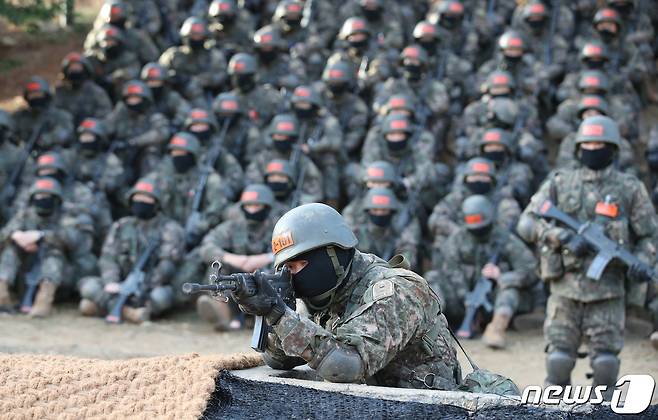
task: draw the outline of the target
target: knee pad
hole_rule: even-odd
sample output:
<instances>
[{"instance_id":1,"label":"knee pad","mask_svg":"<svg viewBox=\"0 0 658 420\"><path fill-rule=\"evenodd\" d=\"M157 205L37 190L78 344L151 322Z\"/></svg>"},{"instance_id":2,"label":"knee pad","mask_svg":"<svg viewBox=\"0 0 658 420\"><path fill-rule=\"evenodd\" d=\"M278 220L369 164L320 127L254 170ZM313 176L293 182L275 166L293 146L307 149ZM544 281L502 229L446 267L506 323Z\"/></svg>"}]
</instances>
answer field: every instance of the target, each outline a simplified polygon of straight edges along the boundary
<instances>
[{"instance_id":1,"label":"knee pad","mask_svg":"<svg viewBox=\"0 0 658 420\"><path fill-rule=\"evenodd\" d=\"M618 357L609 353L603 353L594 357L591 362L591 366L593 370L593 385L606 385L610 386L615 384L619 371L620 365L620 361Z\"/></svg>"},{"instance_id":2,"label":"knee pad","mask_svg":"<svg viewBox=\"0 0 658 420\"><path fill-rule=\"evenodd\" d=\"M84 277L80 282L79 292L82 298L88 299L96 303L98 303L102 298L104 292L102 283L100 279L95 277Z\"/></svg>"},{"instance_id":3,"label":"knee pad","mask_svg":"<svg viewBox=\"0 0 658 420\"><path fill-rule=\"evenodd\" d=\"M151 310L154 315L157 315L165 311L171 307L173 303L173 293L170 287L156 287L151 291L149 295L151 307Z\"/></svg>"},{"instance_id":4,"label":"knee pad","mask_svg":"<svg viewBox=\"0 0 658 420\"><path fill-rule=\"evenodd\" d=\"M576 359L563 350L554 350L547 355L546 362L547 376L546 380L549 384L560 385L566 385L570 384L570 376L575 364Z\"/></svg>"}]
</instances>

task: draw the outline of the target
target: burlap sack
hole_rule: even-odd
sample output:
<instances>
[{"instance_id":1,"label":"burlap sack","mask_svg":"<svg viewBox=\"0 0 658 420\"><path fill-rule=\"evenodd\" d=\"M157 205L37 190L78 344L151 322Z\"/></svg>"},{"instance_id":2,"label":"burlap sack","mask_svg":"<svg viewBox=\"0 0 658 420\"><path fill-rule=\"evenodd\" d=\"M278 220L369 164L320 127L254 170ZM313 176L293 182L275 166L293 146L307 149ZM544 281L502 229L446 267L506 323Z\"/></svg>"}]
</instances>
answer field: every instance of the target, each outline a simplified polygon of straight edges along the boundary
<instances>
[{"instance_id":1,"label":"burlap sack","mask_svg":"<svg viewBox=\"0 0 658 420\"><path fill-rule=\"evenodd\" d=\"M199 418L205 410L208 399L215 388L215 379L221 369L234 370L249 368L261 364L261 357L256 353L225 356L205 356L193 355L107 361L83 359L61 356L31 355L0 355L0 417L14 419L85 419L89 418L118 419L188 419Z\"/></svg>"}]
</instances>

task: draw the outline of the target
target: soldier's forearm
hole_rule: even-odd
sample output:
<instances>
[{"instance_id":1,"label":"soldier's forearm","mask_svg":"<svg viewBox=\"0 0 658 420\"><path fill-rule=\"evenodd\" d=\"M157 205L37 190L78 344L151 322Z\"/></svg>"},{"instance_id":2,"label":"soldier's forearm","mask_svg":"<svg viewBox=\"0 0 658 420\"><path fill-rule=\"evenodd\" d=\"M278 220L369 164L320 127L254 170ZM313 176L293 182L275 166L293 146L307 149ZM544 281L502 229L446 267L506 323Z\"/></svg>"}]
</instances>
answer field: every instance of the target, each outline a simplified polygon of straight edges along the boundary
<instances>
[{"instance_id":1,"label":"soldier's forearm","mask_svg":"<svg viewBox=\"0 0 658 420\"><path fill-rule=\"evenodd\" d=\"M134 137L129 140L130 145L138 147L142 147L161 144L164 140L164 136L158 131L160 130L152 129L138 136Z\"/></svg>"}]
</instances>

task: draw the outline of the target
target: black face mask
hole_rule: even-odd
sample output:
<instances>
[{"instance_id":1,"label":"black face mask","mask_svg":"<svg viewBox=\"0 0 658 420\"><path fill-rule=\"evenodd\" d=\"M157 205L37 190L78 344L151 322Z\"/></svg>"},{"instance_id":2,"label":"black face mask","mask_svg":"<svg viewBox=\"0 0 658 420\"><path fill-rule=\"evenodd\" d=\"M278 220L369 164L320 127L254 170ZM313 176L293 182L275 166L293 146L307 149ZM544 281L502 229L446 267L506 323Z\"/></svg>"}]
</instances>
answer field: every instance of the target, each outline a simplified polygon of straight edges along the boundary
<instances>
[{"instance_id":1,"label":"black face mask","mask_svg":"<svg viewBox=\"0 0 658 420\"><path fill-rule=\"evenodd\" d=\"M116 58L120 55L121 51L121 47L118 45L114 45L112 46L106 47L104 50L105 56L110 59L112 59Z\"/></svg>"},{"instance_id":2,"label":"black face mask","mask_svg":"<svg viewBox=\"0 0 658 420\"><path fill-rule=\"evenodd\" d=\"M199 141L203 143L208 141L212 136L213 132L209 129L207 129L207 130L195 132L196 131L192 131L192 135L193 134L197 137Z\"/></svg>"},{"instance_id":3,"label":"black face mask","mask_svg":"<svg viewBox=\"0 0 658 420\"><path fill-rule=\"evenodd\" d=\"M545 25L546 21L542 19L543 20L531 20L527 21L528 26L530 27L532 31L538 33L542 31Z\"/></svg>"},{"instance_id":4,"label":"black face mask","mask_svg":"<svg viewBox=\"0 0 658 420\"><path fill-rule=\"evenodd\" d=\"M77 71L75 72L68 72L66 75L67 80L71 83L73 87L78 87L82 85L87 78L86 72L82 71Z\"/></svg>"},{"instance_id":5,"label":"black face mask","mask_svg":"<svg viewBox=\"0 0 658 420\"><path fill-rule=\"evenodd\" d=\"M286 154L290 152L292 149L294 141L290 140L274 140L273 143L275 149L282 154Z\"/></svg>"},{"instance_id":6,"label":"black face mask","mask_svg":"<svg viewBox=\"0 0 658 420\"><path fill-rule=\"evenodd\" d=\"M579 161L585 166L593 170L600 170L605 168L611 164L614 156L614 149L612 145L607 144L603 147L595 150L587 150L579 147Z\"/></svg>"},{"instance_id":7,"label":"black face mask","mask_svg":"<svg viewBox=\"0 0 658 420\"><path fill-rule=\"evenodd\" d=\"M125 103L126 107L131 111L136 113L140 113L144 112L147 108L149 104L145 101L143 100L138 103L134 104Z\"/></svg>"},{"instance_id":8,"label":"black face mask","mask_svg":"<svg viewBox=\"0 0 658 420\"><path fill-rule=\"evenodd\" d=\"M375 215L371 213L368 213L369 218L372 223L377 226L382 228L386 227L390 225L392 219L393 213L391 213L384 215Z\"/></svg>"},{"instance_id":9,"label":"black face mask","mask_svg":"<svg viewBox=\"0 0 658 420\"><path fill-rule=\"evenodd\" d=\"M43 217L51 215L55 211L57 200L55 196L49 195L42 198L36 198L32 200L35 210L38 215Z\"/></svg>"},{"instance_id":10,"label":"black face mask","mask_svg":"<svg viewBox=\"0 0 658 420\"><path fill-rule=\"evenodd\" d=\"M515 65L522 61L522 55L516 56L510 56L504 55L504 57L505 61L511 65Z\"/></svg>"},{"instance_id":11,"label":"black face mask","mask_svg":"<svg viewBox=\"0 0 658 420\"><path fill-rule=\"evenodd\" d=\"M599 70L603 68L605 64L605 61L601 60L594 61L592 60L588 60L584 63L588 69Z\"/></svg>"},{"instance_id":12,"label":"black face mask","mask_svg":"<svg viewBox=\"0 0 658 420\"><path fill-rule=\"evenodd\" d=\"M378 8L373 9L367 8L362 8L362 11L365 18L369 21L375 21L379 19L381 17L382 13L382 9L378 7Z\"/></svg>"},{"instance_id":13,"label":"black face mask","mask_svg":"<svg viewBox=\"0 0 658 420\"><path fill-rule=\"evenodd\" d=\"M232 75L231 77L232 85L236 88L242 92L249 92L255 87L255 83L254 76L250 74L240 74L238 75Z\"/></svg>"},{"instance_id":14,"label":"black face mask","mask_svg":"<svg viewBox=\"0 0 658 420\"><path fill-rule=\"evenodd\" d=\"M65 184L66 179L67 175L64 171L60 170L56 170L54 173L50 174L39 174L37 170L37 176L41 177L45 176L56 179L60 184Z\"/></svg>"},{"instance_id":15,"label":"black face mask","mask_svg":"<svg viewBox=\"0 0 658 420\"><path fill-rule=\"evenodd\" d=\"M422 70L421 66L417 65L408 65L404 66L404 75L406 79L413 81L419 81L422 75Z\"/></svg>"},{"instance_id":16,"label":"black face mask","mask_svg":"<svg viewBox=\"0 0 658 420\"><path fill-rule=\"evenodd\" d=\"M97 154L100 149L100 145L98 141L92 141L90 142L80 142L79 145L81 154L85 155L86 156L93 156Z\"/></svg>"},{"instance_id":17,"label":"black face mask","mask_svg":"<svg viewBox=\"0 0 658 420\"><path fill-rule=\"evenodd\" d=\"M301 20L296 18L297 19L284 19L286 23L286 25L290 27L292 29L299 28L301 25Z\"/></svg>"},{"instance_id":18,"label":"black face mask","mask_svg":"<svg viewBox=\"0 0 658 420\"><path fill-rule=\"evenodd\" d=\"M359 41L350 41L349 43L351 47L352 48L362 52L366 50L369 44L369 42L368 37L364 39Z\"/></svg>"},{"instance_id":19,"label":"black face mask","mask_svg":"<svg viewBox=\"0 0 658 420\"><path fill-rule=\"evenodd\" d=\"M277 51L273 50L264 50L266 51L259 50L258 53L260 60L267 63L271 62L275 60L277 56Z\"/></svg>"},{"instance_id":20,"label":"black face mask","mask_svg":"<svg viewBox=\"0 0 658 420\"><path fill-rule=\"evenodd\" d=\"M126 24L126 19L116 19L111 21L110 20L110 24L119 28L124 29Z\"/></svg>"},{"instance_id":21,"label":"black face mask","mask_svg":"<svg viewBox=\"0 0 658 420\"><path fill-rule=\"evenodd\" d=\"M654 149L651 149L647 150L646 155L646 159L650 168L652 172L658 172L658 148Z\"/></svg>"},{"instance_id":22,"label":"black face mask","mask_svg":"<svg viewBox=\"0 0 658 420\"><path fill-rule=\"evenodd\" d=\"M190 153L183 154L185 155L180 155L172 156L172 161L175 168L177 172L182 173L186 172L196 165L196 161L195 156Z\"/></svg>"},{"instance_id":23,"label":"black face mask","mask_svg":"<svg viewBox=\"0 0 658 420\"><path fill-rule=\"evenodd\" d=\"M327 87L331 93L335 96L340 96L347 92L350 86L346 83L329 83L331 84L327 84Z\"/></svg>"},{"instance_id":24,"label":"black face mask","mask_svg":"<svg viewBox=\"0 0 658 420\"><path fill-rule=\"evenodd\" d=\"M156 205L153 203L149 203L137 201L131 201L131 211L134 216L138 218L143 220L147 220L153 218L156 214Z\"/></svg>"},{"instance_id":25,"label":"black face mask","mask_svg":"<svg viewBox=\"0 0 658 420\"><path fill-rule=\"evenodd\" d=\"M39 98L35 98L28 100L28 105L29 103L30 108L38 110L46 108L50 101L50 99L46 96L44 96Z\"/></svg>"},{"instance_id":26,"label":"black face mask","mask_svg":"<svg viewBox=\"0 0 658 420\"><path fill-rule=\"evenodd\" d=\"M284 199L288 197L290 193L290 186L288 182L272 182L268 181L267 184L274 194L277 199Z\"/></svg>"},{"instance_id":27,"label":"black face mask","mask_svg":"<svg viewBox=\"0 0 658 420\"><path fill-rule=\"evenodd\" d=\"M445 16L441 16L439 23L444 27L449 29L453 29L457 27L458 27L461 22L461 18L444 15Z\"/></svg>"},{"instance_id":28,"label":"black face mask","mask_svg":"<svg viewBox=\"0 0 658 420\"><path fill-rule=\"evenodd\" d=\"M477 228L472 229L468 229L468 230L477 240L482 241L486 240L489 236L490 232L492 231L493 225L494 224L491 224Z\"/></svg>"},{"instance_id":29,"label":"black face mask","mask_svg":"<svg viewBox=\"0 0 658 420\"><path fill-rule=\"evenodd\" d=\"M390 152L397 153L401 152L407 148L408 141L408 137L407 139L400 141L392 142L394 141L386 141L387 146Z\"/></svg>"},{"instance_id":30,"label":"black face mask","mask_svg":"<svg viewBox=\"0 0 658 420\"><path fill-rule=\"evenodd\" d=\"M605 43L609 43L615 40L617 36L617 33L615 32L604 29L605 30L597 30L602 39Z\"/></svg>"},{"instance_id":31,"label":"black face mask","mask_svg":"<svg viewBox=\"0 0 658 420\"><path fill-rule=\"evenodd\" d=\"M188 42L189 47L193 50L203 50L205 47L205 41L204 39L200 40L189 39Z\"/></svg>"},{"instance_id":32,"label":"black face mask","mask_svg":"<svg viewBox=\"0 0 658 420\"><path fill-rule=\"evenodd\" d=\"M310 108L306 109L305 109L294 107L294 112L296 116L300 119L305 120L313 118L316 115L317 111L315 107L311 106Z\"/></svg>"},{"instance_id":33,"label":"black face mask","mask_svg":"<svg viewBox=\"0 0 658 420\"><path fill-rule=\"evenodd\" d=\"M151 87L151 91L153 96L155 99L159 99L163 96L164 90L164 86L160 86L158 87Z\"/></svg>"},{"instance_id":34,"label":"black face mask","mask_svg":"<svg viewBox=\"0 0 658 420\"><path fill-rule=\"evenodd\" d=\"M465 185L473 194L484 195L488 194L491 190L492 186L491 182L477 181L470 182L464 182Z\"/></svg>"},{"instance_id":35,"label":"black face mask","mask_svg":"<svg viewBox=\"0 0 658 420\"><path fill-rule=\"evenodd\" d=\"M232 14L228 15L218 15L216 20L224 25L230 25L236 21L236 16L235 14Z\"/></svg>"},{"instance_id":36,"label":"black face mask","mask_svg":"<svg viewBox=\"0 0 658 420\"><path fill-rule=\"evenodd\" d=\"M242 207L242 211L245 217L248 221L257 223L261 223L266 220L266 219L270 212L270 208L266 205L264 208L256 212L252 213L247 212L244 208L245 207Z\"/></svg>"},{"instance_id":37,"label":"black face mask","mask_svg":"<svg viewBox=\"0 0 658 420\"><path fill-rule=\"evenodd\" d=\"M316 308L326 307L330 303L331 295L320 299L320 296L337 287L338 281L334 267L328 254L326 246L321 248L315 249L294 258L297 260L305 260L309 262L299 273L291 275L294 289L297 296L311 301ZM334 246L339 264L346 270L354 255L354 250L344 250ZM349 275L349 270L346 277L346 279Z\"/></svg>"},{"instance_id":38,"label":"black face mask","mask_svg":"<svg viewBox=\"0 0 658 420\"><path fill-rule=\"evenodd\" d=\"M433 55L437 51L438 47L438 43L435 39L430 41L420 41L418 42L421 46L428 54Z\"/></svg>"},{"instance_id":39,"label":"black face mask","mask_svg":"<svg viewBox=\"0 0 658 420\"><path fill-rule=\"evenodd\" d=\"M482 156L490 160L496 164L500 164L504 162L506 160L507 154L505 151L491 151L489 152L484 152L483 151Z\"/></svg>"}]
</instances>

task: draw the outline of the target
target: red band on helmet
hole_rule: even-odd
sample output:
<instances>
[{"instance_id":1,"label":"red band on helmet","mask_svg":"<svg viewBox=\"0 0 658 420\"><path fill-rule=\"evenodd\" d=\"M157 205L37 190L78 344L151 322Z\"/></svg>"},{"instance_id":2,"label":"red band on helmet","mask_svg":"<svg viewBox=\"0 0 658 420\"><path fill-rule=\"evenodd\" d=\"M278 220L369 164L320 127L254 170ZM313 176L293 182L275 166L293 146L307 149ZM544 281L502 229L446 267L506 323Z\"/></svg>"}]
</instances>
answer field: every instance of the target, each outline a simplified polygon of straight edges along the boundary
<instances>
[{"instance_id":1,"label":"red band on helmet","mask_svg":"<svg viewBox=\"0 0 658 420\"><path fill-rule=\"evenodd\" d=\"M153 184L146 182L138 182L135 187L135 189L137 192L141 191L145 192L152 193L154 192L154 188Z\"/></svg>"},{"instance_id":2,"label":"red band on helmet","mask_svg":"<svg viewBox=\"0 0 658 420\"><path fill-rule=\"evenodd\" d=\"M41 88L41 84L37 82L31 82L26 85L26 89L31 92L34 91L39 91Z\"/></svg>"},{"instance_id":3,"label":"red band on helmet","mask_svg":"<svg viewBox=\"0 0 658 420\"><path fill-rule=\"evenodd\" d=\"M47 155L41 155L38 159L37 164L40 166L53 164L56 160L54 155L50 155L46 154Z\"/></svg>"},{"instance_id":4,"label":"red band on helmet","mask_svg":"<svg viewBox=\"0 0 658 420\"><path fill-rule=\"evenodd\" d=\"M584 48L584 55L589 56L598 56L602 55L602 51L603 51L601 47L597 45L593 45L589 44L591 45L586 45Z\"/></svg>"},{"instance_id":5,"label":"red band on helmet","mask_svg":"<svg viewBox=\"0 0 658 420\"><path fill-rule=\"evenodd\" d=\"M544 14L546 11L545 7L543 4L539 3L535 3L535 4L530 5L529 9L530 13L535 14Z\"/></svg>"},{"instance_id":6,"label":"red band on helmet","mask_svg":"<svg viewBox=\"0 0 658 420\"><path fill-rule=\"evenodd\" d=\"M435 34L436 32L434 25L428 24L423 24L420 29L421 33L424 34Z\"/></svg>"},{"instance_id":7,"label":"red band on helmet","mask_svg":"<svg viewBox=\"0 0 658 420\"><path fill-rule=\"evenodd\" d=\"M256 110L252 109L248 111L249 118L253 121L258 121L259 119L259 114Z\"/></svg>"},{"instance_id":8,"label":"red band on helmet","mask_svg":"<svg viewBox=\"0 0 658 420\"><path fill-rule=\"evenodd\" d=\"M523 42L521 38L510 38L508 42L508 45L512 47L521 47L523 46Z\"/></svg>"},{"instance_id":9,"label":"red band on helmet","mask_svg":"<svg viewBox=\"0 0 658 420\"><path fill-rule=\"evenodd\" d=\"M598 77L594 76L589 76L584 78L584 83L585 85L594 86L598 86L600 85L600 81Z\"/></svg>"},{"instance_id":10,"label":"red band on helmet","mask_svg":"<svg viewBox=\"0 0 658 420\"><path fill-rule=\"evenodd\" d=\"M51 190L55 188L55 185L53 181L48 179L40 179L35 182L35 186L38 190L39 189Z\"/></svg>"},{"instance_id":11,"label":"red band on helmet","mask_svg":"<svg viewBox=\"0 0 658 420\"><path fill-rule=\"evenodd\" d=\"M331 69L330 71L329 69L328 76L331 78L340 78L344 77L345 73L341 70L337 69Z\"/></svg>"},{"instance_id":12,"label":"red band on helmet","mask_svg":"<svg viewBox=\"0 0 658 420\"><path fill-rule=\"evenodd\" d=\"M601 16L607 18L617 18L618 16L617 12L613 9L607 8L601 11Z\"/></svg>"},{"instance_id":13,"label":"red band on helmet","mask_svg":"<svg viewBox=\"0 0 658 420\"><path fill-rule=\"evenodd\" d=\"M412 47L407 47L403 52L403 56L405 57L414 58L418 58L420 54L420 52L418 48Z\"/></svg>"},{"instance_id":14,"label":"red band on helmet","mask_svg":"<svg viewBox=\"0 0 658 420\"><path fill-rule=\"evenodd\" d=\"M390 197L386 196L378 195L374 195L372 198L372 204L379 205L390 205Z\"/></svg>"},{"instance_id":15,"label":"red band on helmet","mask_svg":"<svg viewBox=\"0 0 658 420\"><path fill-rule=\"evenodd\" d=\"M263 43L267 43L271 42L273 38L272 34L267 33L260 36L259 42Z\"/></svg>"},{"instance_id":16,"label":"red band on helmet","mask_svg":"<svg viewBox=\"0 0 658 420\"><path fill-rule=\"evenodd\" d=\"M296 3L292 3L294 4L289 4L286 10L290 12L300 12L301 10L301 5L300 5Z\"/></svg>"},{"instance_id":17,"label":"red band on helmet","mask_svg":"<svg viewBox=\"0 0 658 420\"><path fill-rule=\"evenodd\" d=\"M87 129L91 129L96 127L97 126L97 122L93 120L89 119L86 119L81 122L80 127Z\"/></svg>"},{"instance_id":18,"label":"red band on helmet","mask_svg":"<svg viewBox=\"0 0 658 420\"><path fill-rule=\"evenodd\" d=\"M365 22L360 20L356 20L352 22L352 30L357 30L364 29L365 27Z\"/></svg>"},{"instance_id":19,"label":"red band on helmet","mask_svg":"<svg viewBox=\"0 0 658 420\"><path fill-rule=\"evenodd\" d=\"M233 100L223 100L225 101L221 101L220 106L222 110L226 110L235 111L239 109L239 107L237 101Z\"/></svg>"},{"instance_id":20,"label":"red band on helmet","mask_svg":"<svg viewBox=\"0 0 658 420\"><path fill-rule=\"evenodd\" d=\"M309 89L304 87L299 87L295 89L294 94L295 96L304 97L310 97L311 95L311 93Z\"/></svg>"},{"instance_id":21,"label":"red band on helmet","mask_svg":"<svg viewBox=\"0 0 658 420\"><path fill-rule=\"evenodd\" d=\"M474 214L470 215L465 215L464 218L465 223L470 225L471 224L476 224L480 223L484 220L483 219L482 215L478 214Z\"/></svg>"},{"instance_id":22,"label":"red band on helmet","mask_svg":"<svg viewBox=\"0 0 658 420\"><path fill-rule=\"evenodd\" d=\"M476 162L471 165L472 170L475 172L483 172L487 173L491 172L491 170L490 166L486 163L480 162Z\"/></svg>"},{"instance_id":23,"label":"red band on helmet","mask_svg":"<svg viewBox=\"0 0 658 420\"><path fill-rule=\"evenodd\" d=\"M72 52L67 55L65 59L71 62L77 62L81 61L82 58L80 54L75 52Z\"/></svg>"},{"instance_id":24,"label":"red band on helmet","mask_svg":"<svg viewBox=\"0 0 658 420\"><path fill-rule=\"evenodd\" d=\"M233 63L233 69L237 71L241 71L245 69L246 67L246 63L241 61L237 61Z\"/></svg>"},{"instance_id":25,"label":"red band on helmet","mask_svg":"<svg viewBox=\"0 0 658 420\"><path fill-rule=\"evenodd\" d=\"M192 24L191 29L194 32L203 32L205 31L205 27L204 25L199 23L194 23L196 24Z\"/></svg>"},{"instance_id":26,"label":"red band on helmet","mask_svg":"<svg viewBox=\"0 0 658 420\"><path fill-rule=\"evenodd\" d=\"M179 146L184 147L188 146L188 143L186 139L182 137L178 136L176 136L172 138L170 142L170 145L175 146Z\"/></svg>"},{"instance_id":27,"label":"red band on helmet","mask_svg":"<svg viewBox=\"0 0 658 420\"><path fill-rule=\"evenodd\" d=\"M595 97L584 97L581 103L584 106L599 106L601 102L599 98Z\"/></svg>"},{"instance_id":28,"label":"red band on helmet","mask_svg":"<svg viewBox=\"0 0 658 420\"><path fill-rule=\"evenodd\" d=\"M266 170L268 172L279 172L283 171L284 168L283 163L279 162L271 162L267 165Z\"/></svg>"},{"instance_id":29,"label":"red band on helmet","mask_svg":"<svg viewBox=\"0 0 658 420\"><path fill-rule=\"evenodd\" d=\"M143 89L141 86L137 85L130 85L128 86L127 87L126 92L128 95L133 94L143 94Z\"/></svg>"},{"instance_id":30,"label":"red band on helmet","mask_svg":"<svg viewBox=\"0 0 658 420\"><path fill-rule=\"evenodd\" d=\"M507 85L509 82L509 78L505 75L495 75L492 79L492 83L498 85Z\"/></svg>"},{"instance_id":31,"label":"red band on helmet","mask_svg":"<svg viewBox=\"0 0 658 420\"><path fill-rule=\"evenodd\" d=\"M113 6L110 10L110 17L116 17L120 16L122 12L121 8L117 6Z\"/></svg>"},{"instance_id":32,"label":"red band on helmet","mask_svg":"<svg viewBox=\"0 0 658 420\"><path fill-rule=\"evenodd\" d=\"M604 133L604 127L601 125L595 124L591 124L589 125L585 125L582 130L582 135L589 136L602 136Z\"/></svg>"},{"instance_id":33,"label":"red band on helmet","mask_svg":"<svg viewBox=\"0 0 658 420\"><path fill-rule=\"evenodd\" d=\"M389 103L389 107L391 108L395 108L406 107L406 100L403 98L395 97L390 99Z\"/></svg>"},{"instance_id":34,"label":"red band on helmet","mask_svg":"<svg viewBox=\"0 0 658 420\"><path fill-rule=\"evenodd\" d=\"M497 131L487 131L484 136L484 141L500 142L501 138L501 133Z\"/></svg>"},{"instance_id":35,"label":"red band on helmet","mask_svg":"<svg viewBox=\"0 0 658 420\"><path fill-rule=\"evenodd\" d=\"M451 12L456 13L460 13L460 14L464 12L464 5L458 2L453 2L449 5L448 10Z\"/></svg>"},{"instance_id":36,"label":"red band on helmet","mask_svg":"<svg viewBox=\"0 0 658 420\"><path fill-rule=\"evenodd\" d=\"M240 201L250 201L257 200L259 195L257 191L244 191L241 196Z\"/></svg>"},{"instance_id":37,"label":"red band on helmet","mask_svg":"<svg viewBox=\"0 0 658 420\"><path fill-rule=\"evenodd\" d=\"M219 4L219 9L222 11L227 11L231 9L231 4L224 2L223 2Z\"/></svg>"},{"instance_id":38,"label":"red band on helmet","mask_svg":"<svg viewBox=\"0 0 658 420\"><path fill-rule=\"evenodd\" d=\"M278 132L279 131L294 131L296 125L292 122L285 121L283 122L279 122L276 127Z\"/></svg>"},{"instance_id":39,"label":"red band on helmet","mask_svg":"<svg viewBox=\"0 0 658 420\"><path fill-rule=\"evenodd\" d=\"M152 78L157 78L161 77L162 73L160 69L155 67L153 68L149 68L148 72L147 73L147 77Z\"/></svg>"},{"instance_id":40,"label":"red band on helmet","mask_svg":"<svg viewBox=\"0 0 658 420\"><path fill-rule=\"evenodd\" d=\"M208 113L204 110L198 109L194 109L196 110L192 110L190 114L191 118L196 120L201 119L207 119L208 117Z\"/></svg>"},{"instance_id":41,"label":"red band on helmet","mask_svg":"<svg viewBox=\"0 0 658 420\"><path fill-rule=\"evenodd\" d=\"M384 177L384 170L381 168L374 167L371 167L367 168L367 173L368 177L376 178L380 178Z\"/></svg>"},{"instance_id":42,"label":"red band on helmet","mask_svg":"<svg viewBox=\"0 0 658 420\"><path fill-rule=\"evenodd\" d=\"M408 122L405 120L393 120L392 122L391 120L390 127L392 129L404 129L408 128Z\"/></svg>"}]
</instances>

